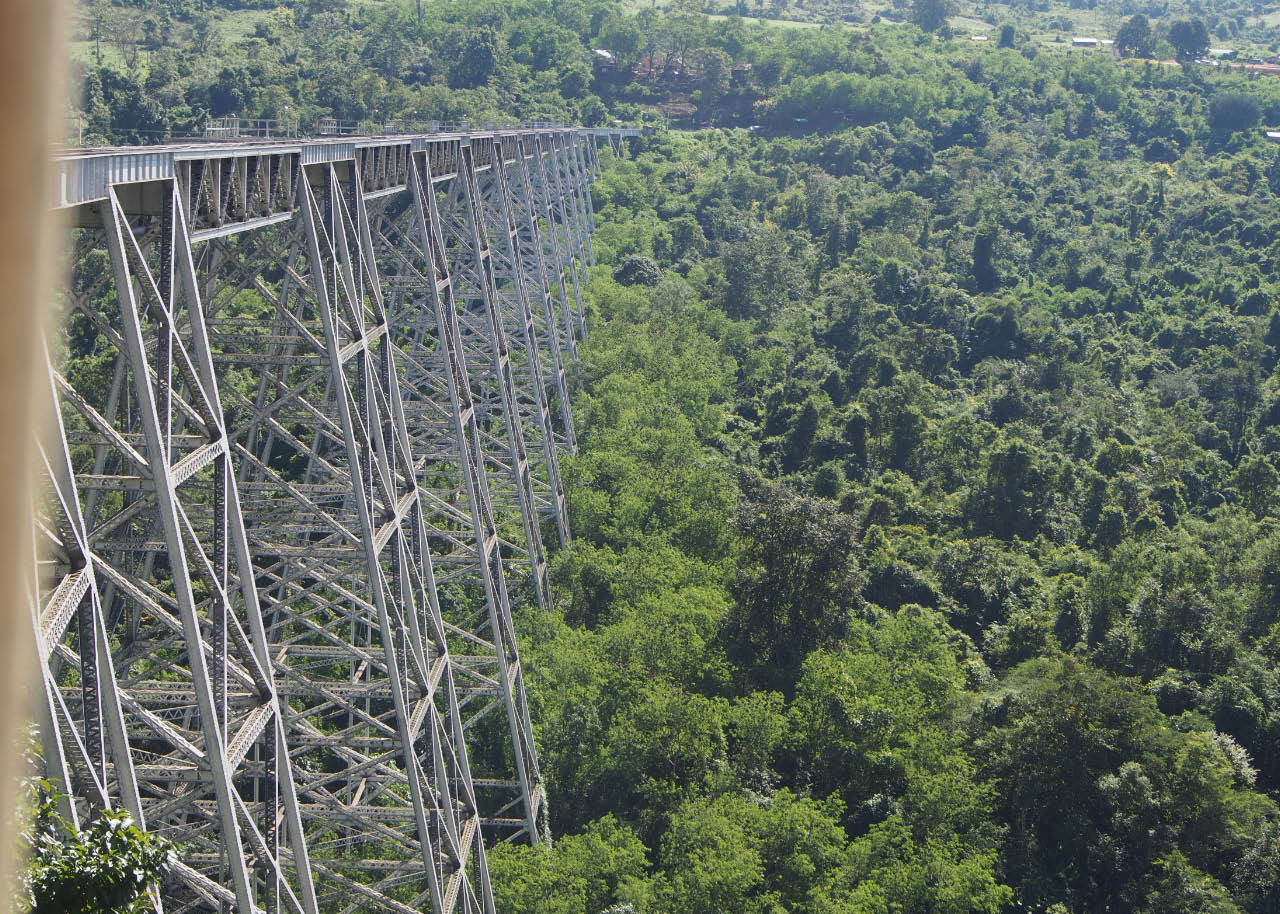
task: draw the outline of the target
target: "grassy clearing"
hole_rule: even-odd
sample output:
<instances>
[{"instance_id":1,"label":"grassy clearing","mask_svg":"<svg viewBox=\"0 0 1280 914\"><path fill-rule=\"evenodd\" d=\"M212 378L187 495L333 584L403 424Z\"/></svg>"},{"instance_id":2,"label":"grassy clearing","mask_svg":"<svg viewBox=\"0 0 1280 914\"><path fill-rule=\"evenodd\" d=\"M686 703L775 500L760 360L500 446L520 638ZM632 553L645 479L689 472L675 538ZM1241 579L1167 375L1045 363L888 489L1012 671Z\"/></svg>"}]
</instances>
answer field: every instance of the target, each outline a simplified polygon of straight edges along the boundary
<instances>
[{"instance_id":1,"label":"grassy clearing","mask_svg":"<svg viewBox=\"0 0 1280 914\"><path fill-rule=\"evenodd\" d=\"M760 24L765 24L782 28L812 29L822 27L824 23L789 20L780 20L752 17L741 17L743 22L753 25ZM708 18L715 19L725 19L732 18L727 14L708 14ZM858 27L845 23L838 23L843 27L853 29Z\"/></svg>"},{"instance_id":2,"label":"grassy clearing","mask_svg":"<svg viewBox=\"0 0 1280 914\"><path fill-rule=\"evenodd\" d=\"M217 34L225 41L232 42L244 39L252 35L258 23L267 21L273 14L273 10L238 10L229 11L218 20L217 27Z\"/></svg>"},{"instance_id":3,"label":"grassy clearing","mask_svg":"<svg viewBox=\"0 0 1280 914\"><path fill-rule=\"evenodd\" d=\"M955 16L948 20L951 27L958 35L965 35L969 34L986 35L993 31L996 27L989 23L982 20L963 16Z\"/></svg>"},{"instance_id":4,"label":"grassy clearing","mask_svg":"<svg viewBox=\"0 0 1280 914\"><path fill-rule=\"evenodd\" d=\"M92 65L98 63L94 40L76 40L68 42L71 60L79 63ZM101 43L102 62L106 65L118 69L126 69L125 59L119 50L106 42Z\"/></svg>"}]
</instances>

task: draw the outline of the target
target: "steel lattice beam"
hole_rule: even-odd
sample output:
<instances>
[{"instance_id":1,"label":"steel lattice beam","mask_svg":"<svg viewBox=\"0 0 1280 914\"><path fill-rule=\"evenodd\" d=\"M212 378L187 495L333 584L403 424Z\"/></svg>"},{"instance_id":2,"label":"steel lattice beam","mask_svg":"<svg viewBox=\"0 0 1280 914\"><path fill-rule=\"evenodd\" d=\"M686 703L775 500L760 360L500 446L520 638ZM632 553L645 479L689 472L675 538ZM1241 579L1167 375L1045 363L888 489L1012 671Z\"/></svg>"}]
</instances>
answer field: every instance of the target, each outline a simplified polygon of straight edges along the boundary
<instances>
[{"instance_id":1,"label":"steel lattice beam","mask_svg":"<svg viewBox=\"0 0 1280 914\"><path fill-rule=\"evenodd\" d=\"M60 329L49 339L48 397L58 422L39 445L44 474L34 532L43 556L30 618L41 669L39 719L47 773L70 786L66 814L77 820L116 805L180 844L181 863L155 900L167 910L371 911L493 912L484 840L546 834L545 801L511 614L518 604L551 605L543 534L570 539L558 458L576 449L568 376L586 331L581 292L592 260L590 187L601 131L533 129L285 144L245 143L86 152L60 160L56 205L68 212L74 235Z\"/></svg>"}]
</instances>

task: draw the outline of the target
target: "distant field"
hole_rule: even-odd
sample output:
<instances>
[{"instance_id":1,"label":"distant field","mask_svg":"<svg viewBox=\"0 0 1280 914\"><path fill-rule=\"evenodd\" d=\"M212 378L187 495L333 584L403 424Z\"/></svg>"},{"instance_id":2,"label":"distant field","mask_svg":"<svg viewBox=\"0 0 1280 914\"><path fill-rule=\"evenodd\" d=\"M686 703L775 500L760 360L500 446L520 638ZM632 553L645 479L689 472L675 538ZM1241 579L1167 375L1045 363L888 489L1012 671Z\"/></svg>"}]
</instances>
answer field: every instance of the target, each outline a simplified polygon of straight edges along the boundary
<instances>
[{"instance_id":1,"label":"distant field","mask_svg":"<svg viewBox=\"0 0 1280 914\"><path fill-rule=\"evenodd\" d=\"M268 10L237 10L227 12L218 20L218 32L223 39L229 41L236 41L250 36L258 23L268 20L274 11Z\"/></svg>"},{"instance_id":2,"label":"distant field","mask_svg":"<svg viewBox=\"0 0 1280 914\"><path fill-rule=\"evenodd\" d=\"M95 62L95 43L91 40L69 41L71 60L82 63L91 64ZM117 68L122 68L126 65L123 55L115 48L103 41L101 49L104 64Z\"/></svg>"},{"instance_id":3,"label":"distant field","mask_svg":"<svg viewBox=\"0 0 1280 914\"><path fill-rule=\"evenodd\" d=\"M1052 47L1069 47L1071 38L1077 36L1104 38L1113 36L1126 17L1101 10L1072 9L1065 3L1057 4L1048 12L1030 14L1001 3L960 2L958 14L948 20L958 38L973 35L995 36L1002 24L1011 23L1037 43ZM754 24L763 22L782 28L816 28L829 24L856 31L867 27L856 23L818 21L816 11L812 20L775 19L760 15L742 17L744 22ZM890 3L872 0L861 4L857 8L868 23L876 15L897 18ZM664 9L671 5L669 0L621 0L623 7L632 12L654 7ZM725 19L733 15L731 6L724 6L719 13L708 14L710 18ZM748 7L756 12L764 12L752 2ZM994 24L982 17L995 18ZM1280 21L1280 9L1274 14ZM1049 28L1050 22L1060 27Z\"/></svg>"},{"instance_id":4,"label":"distant field","mask_svg":"<svg viewBox=\"0 0 1280 914\"><path fill-rule=\"evenodd\" d=\"M628 11L634 13L642 9L647 9L651 8L660 9L666 9L670 4L669 0L641 0L621 0L621 6Z\"/></svg>"},{"instance_id":5,"label":"distant field","mask_svg":"<svg viewBox=\"0 0 1280 914\"><path fill-rule=\"evenodd\" d=\"M949 19L949 23L954 31L959 35L968 34L978 34L983 35L987 34L997 27L978 19L961 16L956 16Z\"/></svg>"},{"instance_id":6,"label":"distant field","mask_svg":"<svg viewBox=\"0 0 1280 914\"><path fill-rule=\"evenodd\" d=\"M784 20L750 17L741 17L744 22L750 24L757 24L764 23L782 28L799 28L804 29L821 28L825 23L804 21ZM725 19L732 18L727 14L708 14L708 18L717 19ZM858 27L848 23L839 23L840 26L853 29Z\"/></svg>"},{"instance_id":7,"label":"distant field","mask_svg":"<svg viewBox=\"0 0 1280 914\"><path fill-rule=\"evenodd\" d=\"M1056 2L1046 11L1029 12L1024 8L987 0L960 0L957 12L949 21L958 38L976 34L994 36L1002 24L1011 24L1035 43L1052 48L1069 49L1072 37L1112 38L1129 16L1116 11L1117 7L1088 9L1072 9L1068 2ZM764 15L743 17L744 21L754 24L764 22L783 28L813 28L832 23L854 31L866 27L852 23L823 21L832 14L829 6L822 10L793 7L792 12L812 16L809 20L774 19ZM1243 33L1236 39L1211 38L1211 45L1236 48L1244 54L1265 53L1270 49ZM903 13L893 14L893 7L885 0L864 0L855 7L867 23L876 15L891 19L899 18ZM1280 6L1269 3L1260 7L1265 13L1259 18L1248 17L1245 29L1257 27L1280 27ZM670 7L670 0L619 0L622 6L633 13L651 7L662 9ZM1191 13L1172 12L1152 22L1158 27L1166 27L1169 21ZM727 18L733 15L731 5L720 6L721 0L715 0L721 10L710 18ZM766 11L752 1L747 5L750 10L759 14ZM1077 49L1082 54L1090 51Z\"/></svg>"}]
</instances>

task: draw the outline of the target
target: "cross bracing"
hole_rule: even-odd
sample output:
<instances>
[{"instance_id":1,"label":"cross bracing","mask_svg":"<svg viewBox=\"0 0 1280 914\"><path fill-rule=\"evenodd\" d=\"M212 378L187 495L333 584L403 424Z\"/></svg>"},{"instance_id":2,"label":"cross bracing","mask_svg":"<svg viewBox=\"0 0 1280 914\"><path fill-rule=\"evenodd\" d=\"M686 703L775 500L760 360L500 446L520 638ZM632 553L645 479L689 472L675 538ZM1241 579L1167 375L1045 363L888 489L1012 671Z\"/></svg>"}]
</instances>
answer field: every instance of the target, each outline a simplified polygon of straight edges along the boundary
<instances>
[{"instance_id":1,"label":"cross bracing","mask_svg":"<svg viewBox=\"0 0 1280 914\"><path fill-rule=\"evenodd\" d=\"M56 422L39 440L38 586L32 600L33 635L40 662L40 740L49 775L68 785L65 814L78 821L114 806L180 845L180 862L154 899L163 911L493 911L484 842L546 835L546 805L512 619L513 606L550 606L546 544L570 539L558 461L577 446L568 390L585 324L581 294L592 258L589 181L598 167L595 133L543 128L479 133L89 151L59 160L56 206L69 216L68 281L57 296L60 321L47 338L47 396Z\"/></svg>"}]
</instances>

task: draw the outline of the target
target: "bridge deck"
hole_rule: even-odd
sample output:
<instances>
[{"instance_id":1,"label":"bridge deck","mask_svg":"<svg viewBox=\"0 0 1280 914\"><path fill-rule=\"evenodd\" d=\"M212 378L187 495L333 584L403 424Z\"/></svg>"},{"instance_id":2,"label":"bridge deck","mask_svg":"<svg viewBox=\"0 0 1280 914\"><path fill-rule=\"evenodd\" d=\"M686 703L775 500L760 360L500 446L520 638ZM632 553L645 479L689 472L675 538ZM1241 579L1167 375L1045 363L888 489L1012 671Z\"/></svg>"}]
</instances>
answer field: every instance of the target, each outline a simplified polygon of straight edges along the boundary
<instances>
[{"instance_id":1,"label":"bridge deck","mask_svg":"<svg viewBox=\"0 0 1280 914\"><path fill-rule=\"evenodd\" d=\"M398 147L417 152L436 146L470 143L473 139L526 136L532 133L609 140L642 136L641 128L514 127L414 134L400 134L292 139L239 137L233 140L200 140L145 146L77 148L55 155L55 185L52 204L55 209L64 209L104 200L111 185L171 179L177 174L176 162L295 155L306 165L352 160L361 149Z\"/></svg>"}]
</instances>

